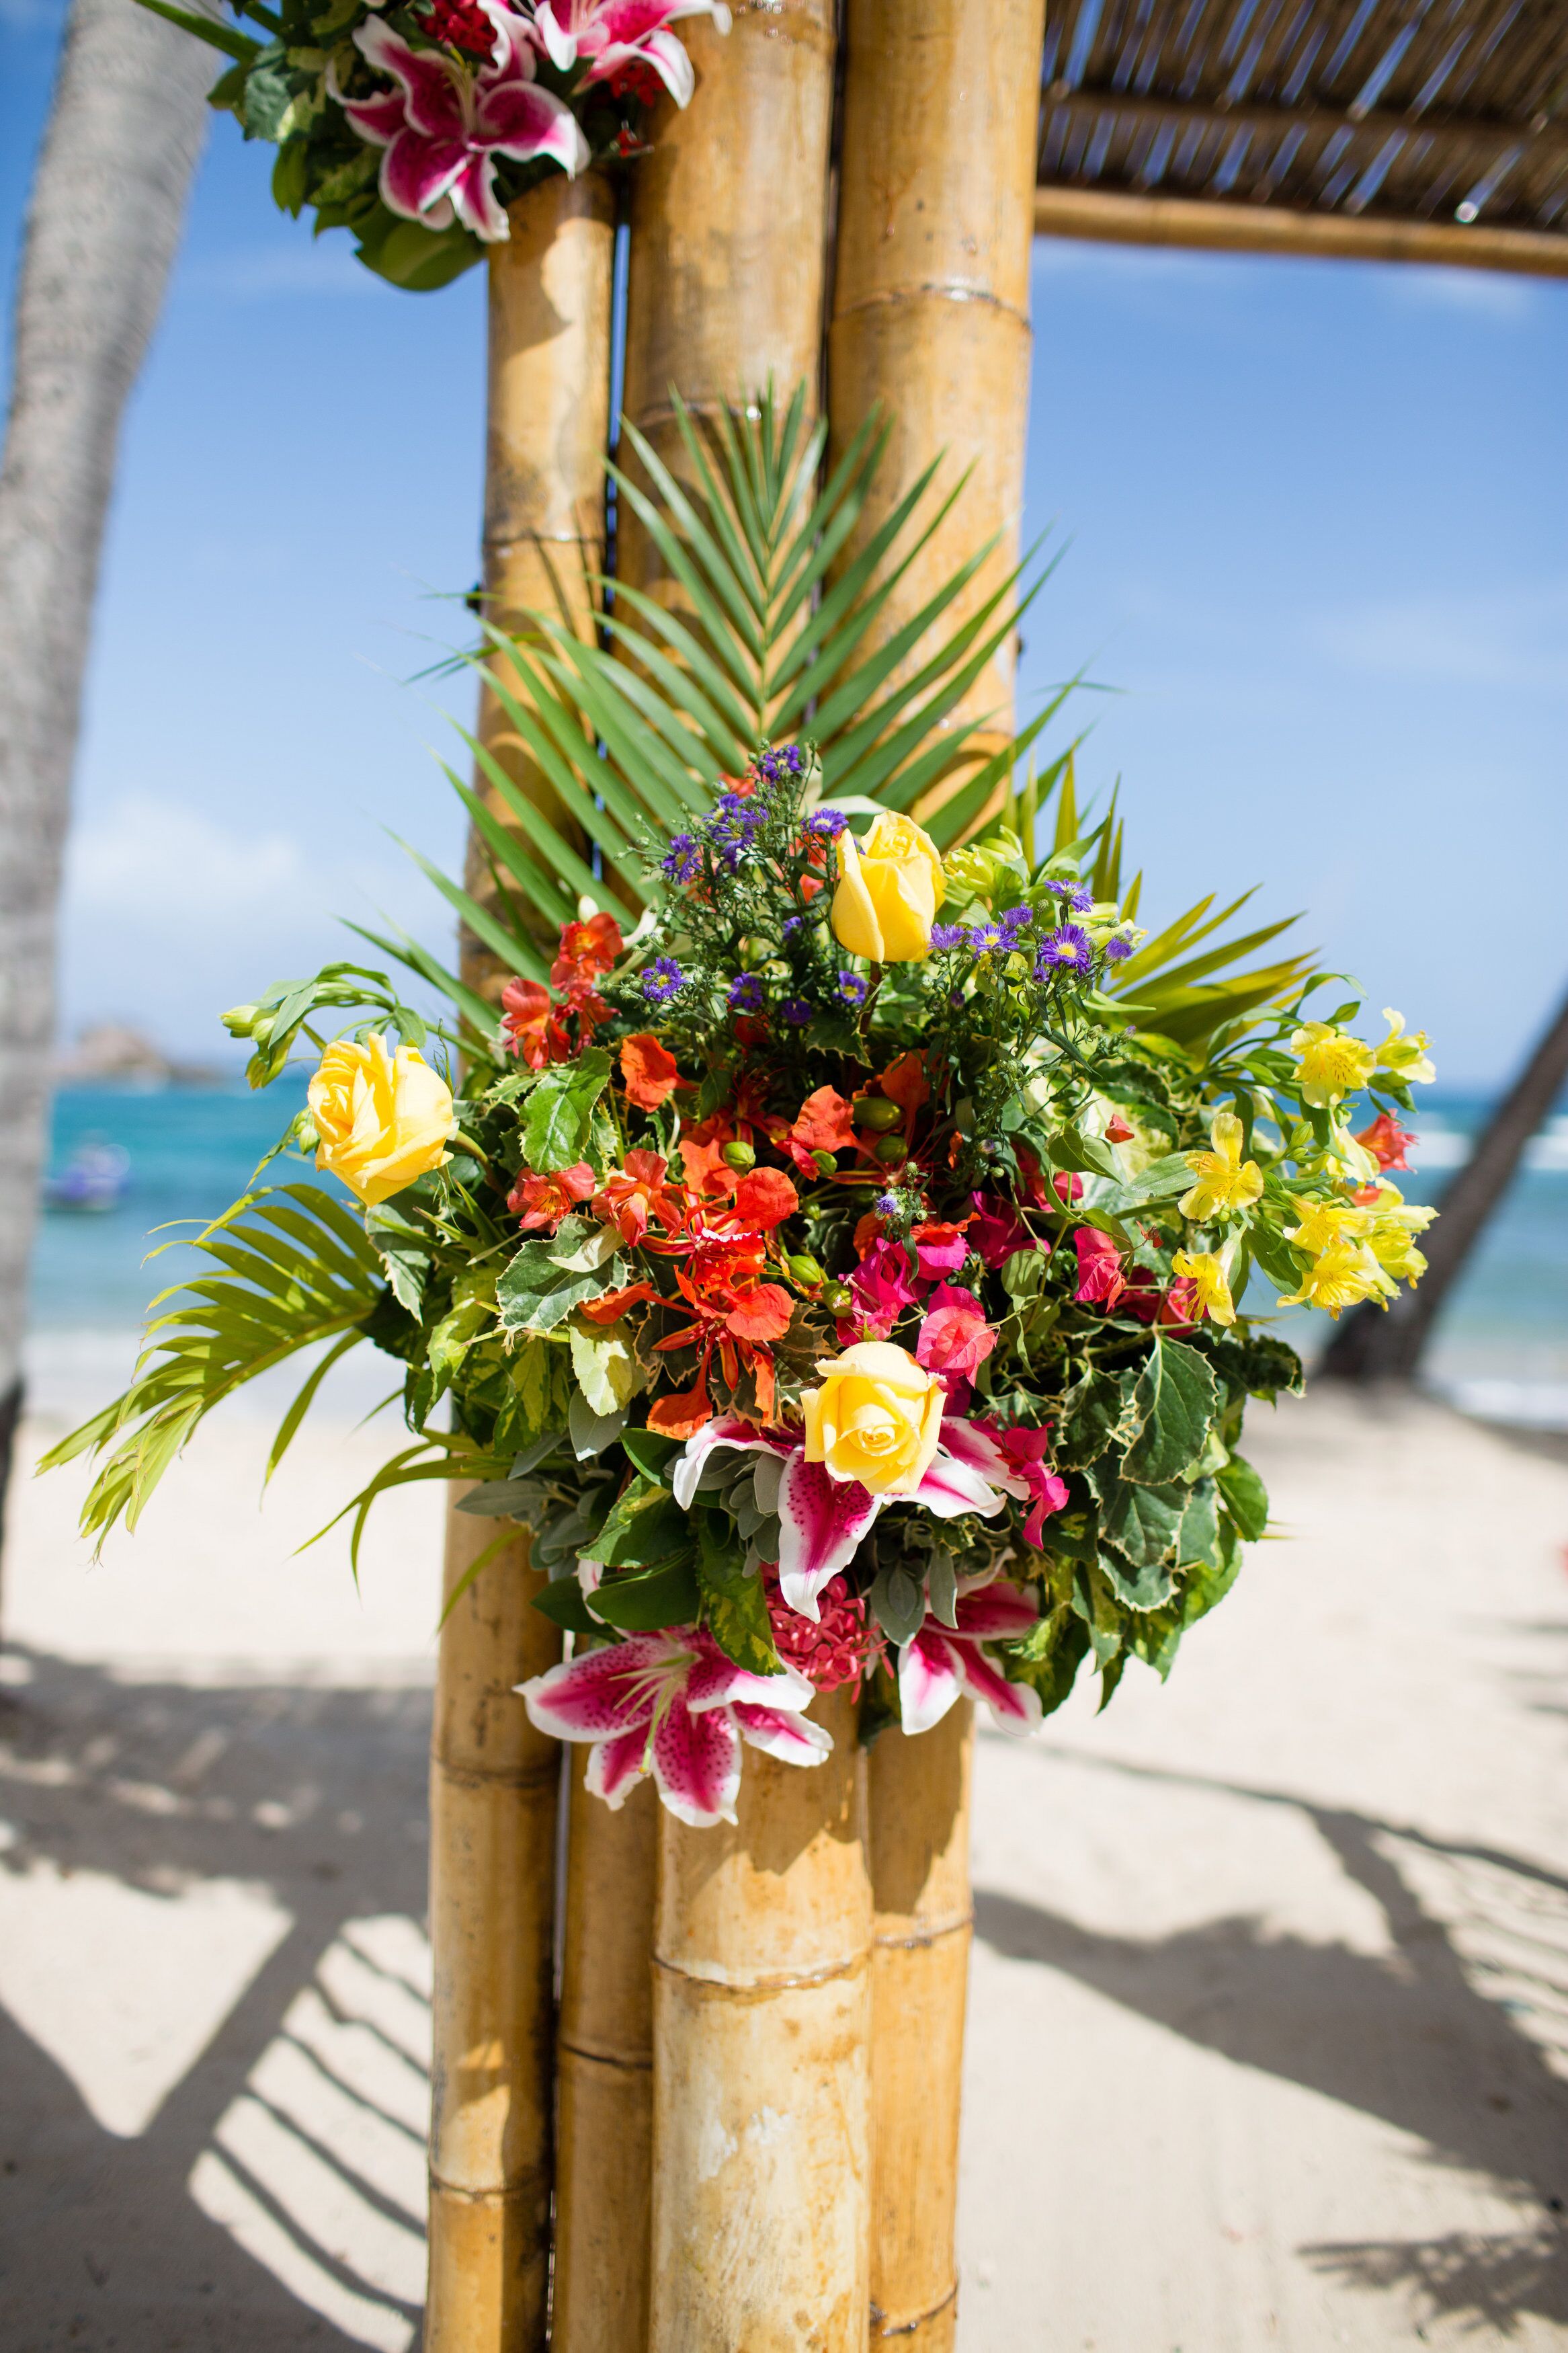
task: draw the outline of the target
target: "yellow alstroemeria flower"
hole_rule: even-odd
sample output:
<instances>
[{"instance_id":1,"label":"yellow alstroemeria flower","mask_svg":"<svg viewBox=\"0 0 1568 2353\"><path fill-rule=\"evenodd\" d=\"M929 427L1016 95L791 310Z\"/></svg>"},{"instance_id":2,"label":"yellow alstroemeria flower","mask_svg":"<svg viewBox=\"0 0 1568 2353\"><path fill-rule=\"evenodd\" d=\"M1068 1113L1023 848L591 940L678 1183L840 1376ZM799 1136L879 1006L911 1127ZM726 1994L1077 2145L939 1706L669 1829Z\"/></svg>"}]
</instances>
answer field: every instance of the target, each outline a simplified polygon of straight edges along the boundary
<instances>
[{"instance_id":1,"label":"yellow alstroemeria flower","mask_svg":"<svg viewBox=\"0 0 1568 2353\"><path fill-rule=\"evenodd\" d=\"M1344 1201L1311 1201L1292 1196L1292 1203L1301 1222L1286 1229L1286 1239L1305 1253L1315 1257L1339 1240L1364 1240L1372 1229L1373 1211Z\"/></svg>"},{"instance_id":2,"label":"yellow alstroemeria flower","mask_svg":"<svg viewBox=\"0 0 1568 2353\"><path fill-rule=\"evenodd\" d=\"M1437 1213L1434 1208L1403 1204L1394 1187L1386 1187L1394 1201L1386 1205L1380 1203L1373 1211L1373 1226L1367 1240L1384 1272L1395 1281L1415 1284L1428 1266L1425 1255L1415 1245L1415 1236L1426 1230Z\"/></svg>"},{"instance_id":3,"label":"yellow alstroemeria flower","mask_svg":"<svg viewBox=\"0 0 1568 2353\"><path fill-rule=\"evenodd\" d=\"M1370 1298L1388 1299L1397 1288L1386 1274L1368 1244L1343 1237L1331 1241L1303 1278L1298 1292L1280 1296L1280 1305L1306 1304L1323 1309L1335 1320L1344 1308Z\"/></svg>"},{"instance_id":4,"label":"yellow alstroemeria flower","mask_svg":"<svg viewBox=\"0 0 1568 2353\"><path fill-rule=\"evenodd\" d=\"M1198 1223L1244 1209L1260 1198L1264 1187L1262 1172L1254 1161L1241 1159L1244 1131L1240 1119L1233 1113L1220 1112L1211 1123L1212 1152L1188 1153L1185 1156L1198 1181L1179 1201L1182 1216Z\"/></svg>"},{"instance_id":5,"label":"yellow alstroemeria flower","mask_svg":"<svg viewBox=\"0 0 1568 2353\"><path fill-rule=\"evenodd\" d=\"M308 1103L320 1138L315 1166L331 1170L367 1208L384 1200L451 1157L446 1147L455 1130L453 1100L447 1085L415 1049L403 1045L390 1054L384 1036L373 1031L363 1044L342 1039L328 1047L308 1090Z\"/></svg>"},{"instance_id":6,"label":"yellow alstroemeria flower","mask_svg":"<svg viewBox=\"0 0 1568 2353\"><path fill-rule=\"evenodd\" d=\"M1291 1035L1290 1049L1299 1058L1299 1082L1302 1098L1319 1109L1338 1103L1345 1094L1357 1092L1372 1076L1377 1060L1372 1049L1342 1029L1320 1022L1309 1022Z\"/></svg>"},{"instance_id":7,"label":"yellow alstroemeria flower","mask_svg":"<svg viewBox=\"0 0 1568 2353\"><path fill-rule=\"evenodd\" d=\"M1234 1323L1236 1313L1224 1258L1217 1253L1176 1251L1172 1259L1173 1275L1190 1281L1195 1285L1199 1314L1206 1314L1214 1323L1226 1326Z\"/></svg>"},{"instance_id":8,"label":"yellow alstroemeria flower","mask_svg":"<svg viewBox=\"0 0 1568 2353\"><path fill-rule=\"evenodd\" d=\"M1376 1066L1407 1083L1430 1083L1436 1079L1436 1070L1426 1052L1429 1041L1425 1030L1406 1034L1404 1016L1393 1008L1384 1008L1384 1018L1391 1025L1387 1035L1375 1050Z\"/></svg>"},{"instance_id":9,"label":"yellow alstroemeria flower","mask_svg":"<svg viewBox=\"0 0 1568 2353\"><path fill-rule=\"evenodd\" d=\"M831 906L831 927L837 941L849 951L878 964L922 960L930 954L931 928L947 890L941 856L930 837L909 818L889 810L877 818L858 848L849 831L838 836L838 881Z\"/></svg>"}]
</instances>

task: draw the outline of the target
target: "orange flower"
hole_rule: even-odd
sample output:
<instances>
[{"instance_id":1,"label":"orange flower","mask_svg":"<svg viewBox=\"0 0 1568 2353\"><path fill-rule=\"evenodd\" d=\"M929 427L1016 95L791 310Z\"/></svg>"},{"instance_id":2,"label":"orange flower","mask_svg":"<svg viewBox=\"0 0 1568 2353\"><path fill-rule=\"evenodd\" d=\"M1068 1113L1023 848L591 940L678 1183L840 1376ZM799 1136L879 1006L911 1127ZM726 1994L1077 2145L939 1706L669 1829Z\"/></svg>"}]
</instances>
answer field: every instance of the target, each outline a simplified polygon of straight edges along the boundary
<instances>
[{"instance_id":1,"label":"orange flower","mask_svg":"<svg viewBox=\"0 0 1568 2353\"><path fill-rule=\"evenodd\" d=\"M744 1175L737 1187L734 1198L735 1212L752 1227L769 1231L799 1209L799 1197L794 1185L782 1171L761 1166Z\"/></svg>"},{"instance_id":2,"label":"orange flower","mask_svg":"<svg viewBox=\"0 0 1568 2353\"><path fill-rule=\"evenodd\" d=\"M628 1152L622 1170L613 1173L594 1198L594 1211L607 1222L614 1223L628 1246L642 1242L651 1219L672 1229L681 1222L682 1206L677 1192L667 1184L668 1163L658 1155L644 1151Z\"/></svg>"},{"instance_id":3,"label":"orange flower","mask_svg":"<svg viewBox=\"0 0 1568 2353\"><path fill-rule=\"evenodd\" d=\"M574 1204L592 1197L598 1181L588 1164L580 1163L551 1176L536 1174L526 1169L521 1170L507 1203L508 1209L522 1213L521 1222L522 1231L544 1228L553 1230Z\"/></svg>"},{"instance_id":4,"label":"orange flower","mask_svg":"<svg viewBox=\"0 0 1568 2353\"><path fill-rule=\"evenodd\" d=\"M675 1060L652 1033L640 1033L623 1041L620 1052L620 1062L629 1102L649 1112L659 1107L680 1082Z\"/></svg>"},{"instance_id":5,"label":"orange flower","mask_svg":"<svg viewBox=\"0 0 1568 2353\"><path fill-rule=\"evenodd\" d=\"M624 941L616 918L601 911L587 919L567 923L561 927L559 950L551 966L550 979L558 987L588 984L600 974L610 970L624 952Z\"/></svg>"}]
</instances>

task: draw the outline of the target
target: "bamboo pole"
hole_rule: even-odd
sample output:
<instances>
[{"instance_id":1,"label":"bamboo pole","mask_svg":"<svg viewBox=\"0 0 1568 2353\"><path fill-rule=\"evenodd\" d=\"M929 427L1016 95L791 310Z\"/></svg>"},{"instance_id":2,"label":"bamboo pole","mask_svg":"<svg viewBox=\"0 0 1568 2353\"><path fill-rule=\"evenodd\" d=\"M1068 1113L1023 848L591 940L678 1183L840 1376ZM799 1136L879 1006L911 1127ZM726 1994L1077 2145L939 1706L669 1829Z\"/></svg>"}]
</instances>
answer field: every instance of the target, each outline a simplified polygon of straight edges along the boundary
<instances>
[{"instance_id":1,"label":"bamboo pole","mask_svg":"<svg viewBox=\"0 0 1568 2353\"><path fill-rule=\"evenodd\" d=\"M891 444L859 529L862 538L877 528L921 469L945 448L949 484L968 469L970 482L954 517L919 558L867 645L892 636L971 548L997 533L998 547L942 627L973 614L1018 559L1030 353L1028 285L1043 0L847 0L837 267L829 343L829 413L839 448L879 401L893 424ZM1007 638L944 725L986 714L976 754L991 752L1011 732L1016 648ZM911 672L925 656L918 647L908 659Z\"/></svg>"},{"instance_id":2,"label":"bamboo pole","mask_svg":"<svg viewBox=\"0 0 1568 2353\"><path fill-rule=\"evenodd\" d=\"M848 0L837 270L829 344L829 413L839 448L878 401L892 417L893 438L863 530L873 529L922 468L945 448L949 480L972 470L957 516L917 564L879 622L883 638L901 627L962 553L996 533L996 550L957 611L972 612L1016 560L1021 521L1029 365L1028 280L1043 7L1040 0ZM948 2353L957 2324L953 2224L969 1927L968 1853L972 1726L967 1705L926 1736L882 1735L869 1756L871 1861L874 1899L872 2327L879 2338L897 2337L917 2353ZM1015 648L1004 643L953 717L989 714L980 750L1004 740L1013 723Z\"/></svg>"},{"instance_id":3,"label":"bamboo pole","mask_svg":"<svg viewBox=\"0 0 1568 2353\"><path fill-rule=\"evenodd\" d=\"M560 1633L530 1602L542 1580L529 1571L527 1534L521 1532L457 1602L441 1632L431 1765L431 1936L435 1960L429 2271L424 2343L427 2353L527 2353L544 2344L550 2233L553 1878L560 1747L532 1729L512 1686L559 1657ZM494 1534L494 1522L452 1511L448 1516L445 1589L447 1596Z\"/></svg>"},{"instance_id":4,"label":"bamboo pole","mask_svg":"<svg viewBox=\"0 0 1568 2353\"><path fill-rule=\"evenodd\" d=\"M685 470L668 393L672 382L700 413L755 391L770 373L785 393L804 376L816 387L822 323L833 56L831 0L784 0L739 7L727 37L697 19L680 27L698 71L699 91L686 113L665 106L632 179L625 409L679 474ZM557 2353L641 2353L648 2341L650 2162L654 2062L651 1985L658 1811L651 1788L638 1792L617 1815L586 1796L574 1777L569 1837L560 2058L560 2138L554 2344ZM653 549L623 512L616 571L639 586L658 586ZM794 1770L749 1754L748 1781ZM721 1832L688 1832L701 1860ZM686 2342L655 2333L668 2353L689 2353ZM703 2021L687 2021L700 2043Z\"/></svg>"},{"instance_id":5,"label":"bamboo pole","mask_svg":"<svg viewBox=\"0 0 1568 2353\"><path fill-rule=\"evenodd\" d=\"M700 415L754 395L771 379L783 400L805 379L815 400L818 390L829 220L829 160L836 47L834 0L739 0L728 37L699 19L681 28L700 76L698 94L685 115L666 105L653 129L654 151L638 167L632 189L625 411L679 477L687 473L669 397L672 385ZM658 587L658 561L633 518L624 518L618 570L641 587Z\"/></svg>"},{"instance_id":6,"label":"bamboo pole","mask_svg":"<svg viewBox=\"0 0 1568 2353\"><path fill-rule=\"evenodd\" d=\"M565 1893L565 1939L558 2052L558 2200L552 2342L557 2353L642 2353L647 2343L652 2094L651 1933L657 1853L658 1799L650 1782L637 1788L616 1813L584 1789L585 1752L578 1752L572 1767Z\"/></svg>"},{"instance_id":7,"label":"bamboo pole","mask_svg":"<svg viewBox=\"0 0 1568 2353\"><path fill-rule=\"evenodd\" d=\"M667 2353L865 2353L868 2320L869 1901L865 1859L865 1756L857 1744L855 1703L843 1693L816 1701L813 1713L834 1733L835 1749L821 1767L804 1770L748 1751L734 1825L694 1831L667 1815L661 1825L656 1942L652 2348Z\"/></svg>"},{"instance_id":8,"label":"bamboo pole","mask_svg":"<svg viewBox=\"0 0 1568 2353\"><path fill-rule=\"evenodd\" d=\"M435 1979L429 2266L425 2353L531 2353L546 2342L552 2158L554 1879L560 1748L531 1727L513 1688L560 1656L559 1631L529 1605L540 1581L530 1573L524 1533L481 1572L443 1626L431 1763L431 1923ZM487 609L504 627L527 605L552 605L552 566L580 615L592 604L583 570L603 560L603 454L607 436L613 214L610 190L593 176L575 183L552 177L510 208L510 241L493 249L489 282L489 419L484 552ZM479 737L541 806L552 808L548 788L510 730L494 693L481 692ZM447 1593L494 1535L493 1523L457 1513L453 1496L447 1520ZM461 967L469 984L496 994L507 976L471 937L464 939ZM470 837L468 888L482 900L492 886Z\"/></svg>"},{"instance_id":9,"label":"bamboo pole","mask_svg":"<svg viewBox=\"0 0 1568 2353\"><path fill-rule=\"evenodd\" d=\"M615 228L613 191L601 174L588 174L574 182L553 175L510 208L510 239L492 248L489 284L488 393L483 571L484 616L499 628L516 630L525 610L565 611L579 629L592 628L597 597L588 576L605 568L605 461L608 438L611 311ZM478 733L486 748L576 848L583 844L545 775L527 752L491 690L482 686ZM463 973L471 985L489 993L510 976L478 941L464 937ZM483 904L494 894L482 839L475 828L468 837L465 888ZM481 774L475 785L504 819L508 812ZM490 667L504 676L505 657L496 654Z\"/></svg>"}]
</instances>

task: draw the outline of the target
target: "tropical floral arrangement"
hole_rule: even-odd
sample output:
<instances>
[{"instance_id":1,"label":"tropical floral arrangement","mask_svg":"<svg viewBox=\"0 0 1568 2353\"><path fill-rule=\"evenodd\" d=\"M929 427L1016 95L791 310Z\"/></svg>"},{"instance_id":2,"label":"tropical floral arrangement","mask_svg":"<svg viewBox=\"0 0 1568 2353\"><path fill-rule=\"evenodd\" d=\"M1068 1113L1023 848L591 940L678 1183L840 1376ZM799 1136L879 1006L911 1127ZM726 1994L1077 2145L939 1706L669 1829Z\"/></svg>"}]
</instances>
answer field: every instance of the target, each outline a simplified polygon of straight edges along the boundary
<instances>
[{"instance_id":1,"label":"tropical floral arrangement","mask_svg":"<svg viewBox=\"0 0 1568 2353\"><path fill-rule=\"evenodd\" d=\"M671 23L699 14L730 29L722 0L232 0L235 16L260 26L265 39L168 0L140 2L216 47L233 61L210 93L210 103L235 115L246 135L278 146L271 187L278 205L295 216L310 207L318 232L342 226L355 235L359 258L375 272L413 291L446 285L510 235L506 206L552 171L575 175L594 163L616 164L647 151L650 111L666 93L683 108L694 91L693 66Z\"/></svg>"},{"instance_id":2,"label":"tropical floral arrangement","mask_svg":"<svg viewBox=\"0 0 1568 2353\"><path fill-rule=\"evenodd\" d=\"M959 567L921 617L931 656L910 675L905 640L867 653L868 627L930 526L925 484L825 590L876 473L882 438L869 427L818 496L822 445L796 404L683 429L698 489L682 491L632 433L646 486L619 476L687 595L680 613L622 587L600 643L543 616L517 640L492 635L492 677L556 814L476 744L484 797L453 777L492 857L488 895L432 873L474 943L465 979L411 940L367 935L447 1003L429 1023L377 968L338 964L226 1015L267 1085L303 1044L315 1072L287 1140L347 1191L299 1181L254 1190L199 1239L204 1271L160 1300L132 1387L51 1458L106 1450L85 1517L99 1535L140 1505L202 1414L240 1381L310 1345L327 1344L277 1438L277 1462L333 1360L367 1338L396 1360L412 1440L349 1505L357 1536L375 1497L411 1479L464 1480L460 1508L503 1524L472 1575L524 1524L571 1655L521 1693L540 1726L592 1746L588 1786L613 1806L650 1772L667 1806L693 1825L731 1818L744 1743L807 1767L832 1744L809 1710L818 1692L852 1691L861 1732L928 1729L965 1693L1017 1733L1061 1704L1087 1660L1108 1700L1131 1657L1167 1674L1185 1631L1224 1596L1268 1517L1264 1486L1241 1450L1247 1404L1300 1386L1299 1357L1251 1307L1258 1273L1284 1303L1340 1311L1419 1278L1425 1210L1398 1195L1411 1085L1434 1072L1397 1013L1363 1042L1353 998L1310 1010L1328 983L1299 959L1246 966L1282 925L1227 939L1210 902L1149 931L1115 817L1079 818L1070 751L1037 773L1025 739L982 764L950 713L1019 609L1013 584L946 635L945 613L976 561Z\"/></svg>"}]
</instances>

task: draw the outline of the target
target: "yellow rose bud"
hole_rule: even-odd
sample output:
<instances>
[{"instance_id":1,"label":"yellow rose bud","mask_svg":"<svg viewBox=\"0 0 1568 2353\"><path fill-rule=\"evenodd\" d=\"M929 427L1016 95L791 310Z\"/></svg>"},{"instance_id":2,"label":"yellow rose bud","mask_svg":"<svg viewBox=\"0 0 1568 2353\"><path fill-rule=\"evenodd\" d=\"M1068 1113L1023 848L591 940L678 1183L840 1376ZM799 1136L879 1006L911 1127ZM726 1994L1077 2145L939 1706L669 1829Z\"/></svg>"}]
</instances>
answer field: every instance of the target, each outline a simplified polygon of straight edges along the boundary
<instances>
[{"instance_id":1,"label":"yellow rose bud","mask_svg":"<svg viewBox=\"0 0 1568 2353\"><path fill-rule=\"evenodd\" d=\"M831 924L835 936L845 948L875 963L922 960L930 954L931 927L946 892L941 856L928 835L909 818L889 811L877 817L861 848L847 830L837 841L838 880L832 905Z\"/></svg>"},{"instance_id":2,"label":"yellow rose bud","mask_svg":"<svg viewBox=\"0 0 1568 2353\"><path fill-rule=\"evenodd\" d=\"M833 1478L858 1482L877 1495L909 1495L918 1489L938 1449L945 1393L939 1380L921 1367L910 1353L889 1343L872 1341L853 1345L837 1359L817 1364L824 1384L803 1394L806 1461L824 1463Z\"/></svg>"},{"instance_id":3,"label":"yellow rose bud","mask_svg":"<svg viewBox=\"0 0 1568 2353\"><path fill-rule=\"evenodd\" d=\"M333 1172L366 1207L382 1202L450 1157L445 1147L455 1128L452 1096L447 1084L415 1049L401 1045L392 1056L382 1034L373 1032L363 1045L342 1039L328 1047L307 1094L319 1138L315 1166Z\"/></svg>"}]
</instances>

